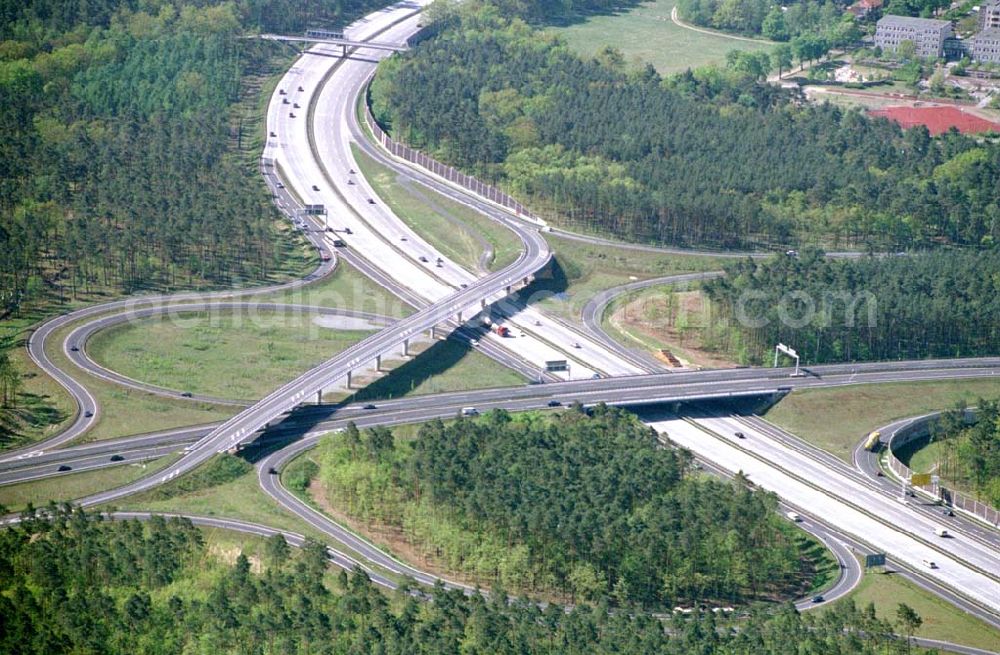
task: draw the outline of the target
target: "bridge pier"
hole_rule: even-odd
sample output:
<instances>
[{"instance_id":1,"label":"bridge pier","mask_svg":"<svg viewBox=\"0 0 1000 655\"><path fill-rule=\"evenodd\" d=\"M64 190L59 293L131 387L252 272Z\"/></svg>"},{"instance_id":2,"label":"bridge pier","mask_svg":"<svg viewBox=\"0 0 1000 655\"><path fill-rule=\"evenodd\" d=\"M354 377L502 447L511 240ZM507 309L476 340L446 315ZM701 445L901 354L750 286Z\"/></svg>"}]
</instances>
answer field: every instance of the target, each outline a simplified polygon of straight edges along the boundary
<instances>
[{"instance_id":1,"label":"bridge pier","mask_svg":"<svg viewBox=\"0 0 1000 655\"><path fill-rule=\"evenodd\" d=\"M317 404L322 404L323 389L319 389L317 392L317 396L316 401Z\"/></svg>"},{"instance_id":2,"label":"bridge pier","mask_svg":"<svg viewBox=\"0 0 1000 655\"><path fill-rule=\"evenodd\" d=\"M462 317L462 312L460 311L458 312L457 313L457 321L460 325L463 322Z\"/></svg>"},{"instance_id":3,"label":"bridge pier","mask_svg":"<svg viewBox=\"0 0 1000 655\"><path fill-rule=\"evenodd\" d=\"M351 390L352 386L352 371L348 370L346 377L346 388Z\"/></svg>"},{"instance_id":4,"label":"bridge pier","mask_svg":"<svg viewBox=\"0 0 1000 655\"><path fill-rule=\"evenodd\" d=\"M435 326L431 326L429 330L429 335L430 339L434 340L436 337L436 330Z\"/></svg>"},{"instance_id":5,"label":"bridge pier","mask_svg":"<svg viewBox=\"0 0 1000 655\"><path fill-rule=\"evenodd\" d=\"M510 295L512 292L512 285L507 285L505 289L506 293L506 295Z\"/></svg>"},{"instance_id":6,"label":"bridge pier","mask_svg":"<svg viewBox=\"0 0 1000 655\"><path fill-rule=\"evenodd\" d=\"M375 360L375 368L377 372L381 372L382 370L382 358L381 354L377 354Z\"/></svg>"},{"instance_id":7,"label":"bridge pier","mask_svg":"<svg viewBox=\"0 0 1000 655\"><path fill-rule=\"evenodd\" d=\"M484 297L481 301L481 308L484 309L487 307L487 301Z\"/></svg>"},{"instance_id":8,"label":"bridge pier","mask_svg":"<svg viewBox=\"0 0 1000 655\"><path fill-rule=\"evenodd\" d=\"M409 356L409 339L404 339L403 343L402 354L405 358Z\"/></svg>"},{"instance_id":9,"label":"bridge pier","mask_svg":"<svg viewBox=\"0 0 1000 655\"><path fill-rule=\"evenodd\" d=\"M348 46L344 44L340 47L342 47L342 57L346 59L347 54L347 50Z\"/></svg>"}]
</instances>

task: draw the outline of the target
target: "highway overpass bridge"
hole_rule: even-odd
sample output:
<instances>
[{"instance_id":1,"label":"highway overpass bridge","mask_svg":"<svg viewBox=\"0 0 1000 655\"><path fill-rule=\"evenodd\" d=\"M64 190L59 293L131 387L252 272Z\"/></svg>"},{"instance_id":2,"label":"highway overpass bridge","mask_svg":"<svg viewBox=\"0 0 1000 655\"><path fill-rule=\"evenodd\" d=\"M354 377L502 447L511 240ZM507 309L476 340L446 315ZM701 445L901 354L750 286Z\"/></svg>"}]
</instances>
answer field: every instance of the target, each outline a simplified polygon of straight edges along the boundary
<instances>
[{"instance_id":1,"label":"highway overpass bridge","mask_svg":"<svg viewBox=\"0 0 1000 655\"><path fill-rule=\"evenodd\" d=\"M256 38L273 41L293 43L299 42L313 44L324 44L337 46L341 47L341 57L347 57L348 50L359 49L370 49L399 52L407 50L408 46L403 44L353 40L346 37L343 32L338 32L322 30L307 30L303 36L272 34L268 33L260 35Z\"/></svg>"}]
</instances>

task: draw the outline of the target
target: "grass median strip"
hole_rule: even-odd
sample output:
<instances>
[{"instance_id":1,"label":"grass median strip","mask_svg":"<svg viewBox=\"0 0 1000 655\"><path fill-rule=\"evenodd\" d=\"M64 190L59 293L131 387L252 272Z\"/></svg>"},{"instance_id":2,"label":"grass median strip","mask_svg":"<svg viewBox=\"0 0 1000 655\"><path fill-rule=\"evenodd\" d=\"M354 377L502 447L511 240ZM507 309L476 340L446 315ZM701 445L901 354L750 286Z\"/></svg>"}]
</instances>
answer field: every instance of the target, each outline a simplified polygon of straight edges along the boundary
<instances>
[{"instance_id":1,"label":"grass median strip","mask_svg":"<svg viewBox=\"0 0 1000 655\"><path fill-rule=\"evenodd\" d=\"M362 311L384 316L397 317L405 317L414 310L383 288L340 259L337 264L336 270L328 277L308 285L261 295L254 298L258 302L295 304Z\"/></svg>"},{"instance_id":2,"label":"grass median strip","mask_svg":"<svg viewBox=\"0 0 1000 655\"><path fill-rule=\"evenodd\" d=\"M469 207L438 194L421 185L406 180L387 167L377 162L353 145L353 152L362 172L378 194L405 223L446 256L473 273L478 270L483 252L491 248L494 254L484 262L487 270L497 270L513 262L521 251L520 241L513 232Z\"/></svg>"}]
</instances>

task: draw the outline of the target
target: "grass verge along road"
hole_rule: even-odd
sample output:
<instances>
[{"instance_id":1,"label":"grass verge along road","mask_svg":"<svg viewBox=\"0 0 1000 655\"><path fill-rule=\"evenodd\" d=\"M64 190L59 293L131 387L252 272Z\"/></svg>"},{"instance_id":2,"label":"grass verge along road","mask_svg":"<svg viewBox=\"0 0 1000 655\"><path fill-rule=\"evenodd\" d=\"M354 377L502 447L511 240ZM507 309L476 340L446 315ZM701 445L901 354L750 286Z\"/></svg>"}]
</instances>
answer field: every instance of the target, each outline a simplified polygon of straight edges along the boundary
<instances>
[{"instance_id":1,"label":"grass verge along road","mask_svg":"<svg viewBox=\"0 0 1000 655\"><path fill-rule=\"evenodd\" d=\"M933 381L871 385L857 385L844 387L798 391L788 395L768 411L765 417L775 424L851 463L853 449L871 431L899 419L953 407L960 399L971 403L980 396L990 398L1000 396L1000 380L989 378L947 381Z\"/></svg>"}]
</instances>

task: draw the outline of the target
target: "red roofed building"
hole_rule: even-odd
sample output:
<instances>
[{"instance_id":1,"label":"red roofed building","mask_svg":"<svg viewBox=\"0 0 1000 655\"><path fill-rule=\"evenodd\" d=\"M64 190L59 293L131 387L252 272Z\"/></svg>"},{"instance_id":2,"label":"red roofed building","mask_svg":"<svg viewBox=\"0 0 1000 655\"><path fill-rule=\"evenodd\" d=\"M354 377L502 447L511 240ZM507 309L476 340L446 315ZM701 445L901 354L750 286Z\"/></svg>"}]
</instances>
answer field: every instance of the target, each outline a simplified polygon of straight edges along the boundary
<instances>
[{"instance_id":1,"label":"red roofed building","mask_svg":"<svg viewBox=\"0 0 1000 655\"><path fill-rule=\"evenodd\" d=\"M883 0L859 0L848 8L848 11L853 14L856 18L862 18L868 15L873 11L882 7L883 5Z\"/></svg>"}]
</instances>

